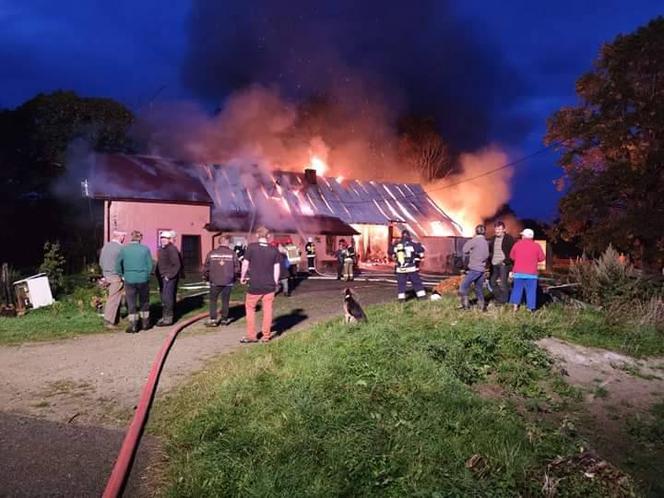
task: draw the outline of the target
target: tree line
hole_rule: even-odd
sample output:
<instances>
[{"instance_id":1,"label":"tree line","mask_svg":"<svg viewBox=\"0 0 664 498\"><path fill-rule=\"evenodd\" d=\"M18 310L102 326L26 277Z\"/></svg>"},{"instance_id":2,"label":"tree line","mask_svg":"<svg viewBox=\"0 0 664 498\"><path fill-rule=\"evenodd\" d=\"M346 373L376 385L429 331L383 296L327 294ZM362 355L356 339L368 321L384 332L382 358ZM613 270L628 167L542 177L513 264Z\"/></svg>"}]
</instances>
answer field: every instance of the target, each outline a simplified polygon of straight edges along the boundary
<instances>
[{"instance_id":1,"label":"tree line","mask_svg":"<svg viewBox=\"0 0 664 498\"><path fill-rule=\"evenodd\" d=\"M660 268L664 265L664 82L664 17L658 17L631 34L618 36L613 42L604 45L592 69L577 80L578 105L561 108L549 118L545 143L559 150L562 172L559 185L564 192L559 205L559 217L548 232L550 237L576 246L590 254L599 254L610 244L643 267ZM136 152L148 145L136 142L131 132L136 117L127 107L111 99L81 97L70 91L57 91L50 94L40 94L14 109L0 111L0 229L5 237L1 258L18 267L34 267L40 260L46 240L60 240L65 253L75 266L95 259L98 244L93 206L80 195L58 195L57 185L66 177L68 157L75 142L84 142L91 150L107 152ZM399 135L399 154L406 166L418 172L424 182L446 177L455 170L455 157L434 119L424 116L404 116L396 123Z\"/></svg>"}]
</instances>

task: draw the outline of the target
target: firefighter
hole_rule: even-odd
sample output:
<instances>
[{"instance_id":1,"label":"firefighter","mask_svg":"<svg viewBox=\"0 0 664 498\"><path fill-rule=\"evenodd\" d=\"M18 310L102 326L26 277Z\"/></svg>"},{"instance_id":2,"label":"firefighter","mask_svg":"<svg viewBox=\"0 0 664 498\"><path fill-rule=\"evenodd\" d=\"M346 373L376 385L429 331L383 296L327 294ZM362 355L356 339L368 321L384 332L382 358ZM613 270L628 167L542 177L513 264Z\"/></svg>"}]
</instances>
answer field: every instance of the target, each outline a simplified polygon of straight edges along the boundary
<instances>
[{"instance_id":1,"label":"firefighter","mask_svg":"<svg viewBox=\"0 0 664 498\"><path fill-rule=\"evenodd\" d=\"M424 248L419 242L413 241L409 231L405 230L401 233L401 238L390 248L390 253L395 263L395 270L397 279L398 293L398 300L402 302L406 300L406 292L407 282L410 281L418 299L424 298L426 294L424 287L419 274L418 262L424 257Z\"/></svg>"},{"instance_id":2,"label":"firefighter","mask_svg":"<svg viewBox=\"0 0 664 498\"><path fill-rule=\"evenodd\" d=\"M347 245L343 258L344 258L343 265L344 270L343 270L346 281L354 281L354 269L356 254L352 239L351 240L350 244Z\"/></svg>"},{"instance_id":3,"label":"firefighter","mask_svg":"<svg viewBox=\"0 0 664 498\"><path fill-rule=\"evenodd\" d=\"M307 255L308 270L309 274L314 274L316 270L315 264L316 252L316 247L312 237L309 237L305 247L306 257Z\"/></svg>"},{"instance_id":4,"label":"firefighter","mask_svg":"<svg viewBox=\"0 0 664 498\"><path fill-rule=\"evenodd\" d=\"M229 307L230 297L235 280L235 276L240 264L236 254L230 247L231 242L230 237L225 235L221 238L220 245L208 253L204 265L203 278L210 283L209 304L209 318L205 325L209 327L215 327L221 324L225 326L231 323L229 316ZM220 295L221 297L221 317L218 316L217 307L217 302Z\"/></svg>"},{"instance_id":5,"label":"firefighter","mask_svg":"<svg viewBox=\"0 0 664 498\"><path fill-rule=\"evenodd\" d=\"M288 239L286 244L284 246L288 258L289 270L289 275L291 279L295 279L297 276L297 266L300 262L301 258L301 252L297 245L293 243L292 239Z\"/></svg>"},{"instance_id":6,"label":"firefighter","mask_svg":"<svg viewBox=\"0 0 664 498\"><path fill-rule=\"evenodd\" d=\"M237 241L233 248L233 252L234 251L239 262L241 264L244 259L244 256L246 248L242 243L241 241Z\"/></svg>"},{"instance_id":7,"label":"firefighter","mask_svg":"<svg viewBox=\"0 0 664 498\"><path fill-rule=\"evenodd\" d=\"M335 252L335 256L337 265L337 280L341 280L343 276L344 270L344 263L347 245L345 239L340 239L338 244L338 248Z\"/></svg>"}]
</instances>

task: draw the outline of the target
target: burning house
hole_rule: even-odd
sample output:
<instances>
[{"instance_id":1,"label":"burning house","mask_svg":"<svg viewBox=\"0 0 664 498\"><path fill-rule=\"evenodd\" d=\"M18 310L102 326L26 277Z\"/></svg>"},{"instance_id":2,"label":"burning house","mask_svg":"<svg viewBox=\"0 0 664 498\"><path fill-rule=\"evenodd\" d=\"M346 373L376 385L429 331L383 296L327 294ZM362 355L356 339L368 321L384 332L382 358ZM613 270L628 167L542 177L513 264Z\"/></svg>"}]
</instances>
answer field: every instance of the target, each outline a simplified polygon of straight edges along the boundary
<instances>
[{"instance_id":1,"label":"burning house","mask_svg":"<svg viewBox=\"0 0 664 498\"><path fill-rule=\"evenodd\" d=\"M174 229L178 234L177 246L181 247L186 268L197 269L219 233L230 233L236 240L245 238L256 226L265 225L282 238L290 238L301 246L311 236L316 243L319 262L331 261L339 240L353 238L361 261L367 263L387 263L387 251L391 238L406 228L424 242L429 254L425 269L442 271L446 266L463 229L433 201L419 184L393 183L337 178L318 175L314 168L300 172L272 171L259 166L219 165L192 165L155 157L114 154L97 156L87 182L88 196L104 201L104 223L106 240L115 229L127 230L138 229L144 233L146 244L156 251L160 229Z\"/></svg>"}]
</instances>

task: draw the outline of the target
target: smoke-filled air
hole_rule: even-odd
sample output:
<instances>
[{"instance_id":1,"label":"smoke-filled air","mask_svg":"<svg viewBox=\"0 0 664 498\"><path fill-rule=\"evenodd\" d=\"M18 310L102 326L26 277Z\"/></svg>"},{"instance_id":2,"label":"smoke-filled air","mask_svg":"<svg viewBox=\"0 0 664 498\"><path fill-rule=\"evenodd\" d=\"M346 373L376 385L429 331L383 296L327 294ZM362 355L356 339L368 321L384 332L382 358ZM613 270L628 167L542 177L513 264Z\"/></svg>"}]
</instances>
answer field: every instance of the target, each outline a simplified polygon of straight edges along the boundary
<instances>
[{"instance_id":1,"label":"smoke-filled air","mask_svg":"<svg viewBox=\"0 0 664 498\"><path fill-rule=\"evenodd\" d=\"M465 234L510 198L510 169L477 180L465 181L508 162L508 158L494 138L503 118L496 106L513 101L514 93L499 93L520 87L517 82L499 86L508 76L509 68L497 53L475 41L466 22L456 18L447 2L422 1L391 13L372 1L360 4L344 0L331 7L314 7L308 2L291 2L277 7L273 2L252 2L251 7L236 1L222 7L211 0L196 0L191 11L189 47L183 67L183 78L199 102L209 102L214 112L193 102L157 103L141 114L135 130L144 143L149 143L151 153L208 164L258 165L268 170L301 171L309 167L323 175L341 178L423 183L441 208L464 227ZM410 114L433 119L448 148L450 160L445 178L430 181L404 159L400 145L399 119ZM396 38L373 37L371 23L390 28ZM435 25L433 11L449 11L445 26ZM218 18L230 14L236 22L223 24L225 31L219 31ZM409 12L409 19L400 18L403 11ZM349 8L354 15L340 15ZM296 15L305 8L307 16Z\"/></svg>"}]
</instances>

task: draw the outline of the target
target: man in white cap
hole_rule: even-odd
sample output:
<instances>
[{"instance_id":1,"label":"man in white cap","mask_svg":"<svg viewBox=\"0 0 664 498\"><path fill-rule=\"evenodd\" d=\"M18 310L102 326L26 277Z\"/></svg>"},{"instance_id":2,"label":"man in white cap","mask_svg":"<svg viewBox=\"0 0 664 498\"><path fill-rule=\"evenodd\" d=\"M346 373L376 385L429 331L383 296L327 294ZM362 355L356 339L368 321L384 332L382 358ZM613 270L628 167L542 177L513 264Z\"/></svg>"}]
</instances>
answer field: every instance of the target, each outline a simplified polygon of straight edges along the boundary
<instances>
[{"instance_id":1,"label":"man in white cap","mask_svg":"<svg viewBox=\"0 0 664 498\"><path fill-rule=\"evenodd\" d=\"M536 298L538 274L538 263L545 260L545 256L541 246L534 241L534 233L532 229L526 228L521 233L522 239L515 243L510 252L510 259L514 262L513 269L514 284L511 295L510 301L514 306L514 310L517 310L521 302L523 292L526 291L526 303L528 310L532 312L536 309Z\"/></svg>"},{"instance_id":2,"label":"man in white cap","mask_svg":"<svg viewBox=\"0 0 664 498\"><path fill-rule=\"evenodd\" d=\"M99 262L105 283L107 286L107 299L104 308L104 324L106 328L115 328L118 312L123 294L124 286L122 278L116 271L116 263L127 233L120 231L113 231L111 239L102 247Z\"/></svg>"},{"instance_id":3,"label":"man in white cap","mask_svg":"<svg viewBox=\"0 0 664 498\"><path fill-rule=\"evenodd\" d=\"M157 266L157 275L160 285L162 308L162 318L157 322L157 326L169 326L173 324L174 320L174 310L178 283L182 268L182 263L180 253L173 243L176 236L175 232L171 230L167 230L160 233L160 247L158 251Z\"/></svg>"}]
</instances>

